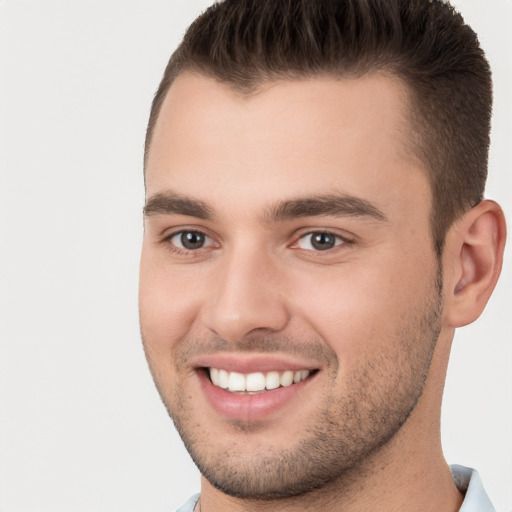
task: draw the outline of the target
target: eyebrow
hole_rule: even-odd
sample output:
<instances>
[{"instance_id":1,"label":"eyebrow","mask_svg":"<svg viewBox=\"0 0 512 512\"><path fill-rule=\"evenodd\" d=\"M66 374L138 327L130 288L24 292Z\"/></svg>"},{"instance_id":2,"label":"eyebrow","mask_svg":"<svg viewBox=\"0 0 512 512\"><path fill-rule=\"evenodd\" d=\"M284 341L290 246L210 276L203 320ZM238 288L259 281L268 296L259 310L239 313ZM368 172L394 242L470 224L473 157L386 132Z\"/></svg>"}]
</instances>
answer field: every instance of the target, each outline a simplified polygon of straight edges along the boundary
<instances>
[{"instance_id":1,"label":"eyebrow","mask_svg":"<svg viewBox=\"0 0 512 512\"><path fill-rule=\"evenodd\" d=\"M145 217L160 214L178 214L195 217L200 219L207 220L213 218L213 212L210 207L203 202L186 197L171 191L163 193L158 193L150 197L147 201L143 209L143 213Z\"/></svg>"},{"instance_id":2,"label":"eyebrow","mask_svg":"<svg viewBox=\"0 0 512 512\"><path fill-rule=\"evenodd\" d=\"M265 223L277 222L296 218L314 216L325 216L369 218L381 221L387 221L385 214L376 206L368 200L345 194L319 195L298 198L279 202L264 212L263 219ZM173 191L169 191L155 194L148 199L144 207L143 212L145 217L160 214L177 214L195 217L204 220L210 220L214 218L214 212L207 204L202 201L189 198Z\"/></svg>"},{"instance_id":3,"label":"eyebrow","mask_svg":"<svg viewBox=\"0 0 512 512\"><path fill-rule=\"evenodd\" d=\"M266 222L270 222L281 221L296 218L314 216L364 217L371 218L380 221L387 221L385 214L376 206L372 203L364 199L344 194L338 195L324 195L293 199L279 203L270 209L264 216Z\"/></svg>"}]
</instances>

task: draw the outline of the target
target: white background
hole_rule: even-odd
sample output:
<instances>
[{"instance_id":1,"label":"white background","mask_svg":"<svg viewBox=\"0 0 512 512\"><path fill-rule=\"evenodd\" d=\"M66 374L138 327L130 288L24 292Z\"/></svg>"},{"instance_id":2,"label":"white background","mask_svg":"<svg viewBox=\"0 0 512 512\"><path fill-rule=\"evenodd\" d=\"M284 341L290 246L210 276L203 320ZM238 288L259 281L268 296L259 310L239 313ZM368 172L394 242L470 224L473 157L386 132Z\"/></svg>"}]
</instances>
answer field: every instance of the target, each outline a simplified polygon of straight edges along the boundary
<instances>
[{"instance_id":1,"label":"white background","mask_svg":"<svg viewBox=\"0 0 512 512\"><path fill-rule=\"evenodd\" d=\"M141 209L143 204L142 156L144 132L151 100L167 60L190 21L208 4L204 1L120 0L0 0L0 131L1 195L0 512L147 512L171 511L199 489L199 478L157 396L143 358L138 329L137 306L137 272L142 229ZM477 467L499 512L512 511L512 260L508 249L503 277L483 317L474 325L460 330L456 336L443 410L443 440L448 461ZM495 110L488 196L504 204L508 219L512 220L512 0L459 0L458 5L479 35L495 73Z\"/></svg>"}]
</instances>

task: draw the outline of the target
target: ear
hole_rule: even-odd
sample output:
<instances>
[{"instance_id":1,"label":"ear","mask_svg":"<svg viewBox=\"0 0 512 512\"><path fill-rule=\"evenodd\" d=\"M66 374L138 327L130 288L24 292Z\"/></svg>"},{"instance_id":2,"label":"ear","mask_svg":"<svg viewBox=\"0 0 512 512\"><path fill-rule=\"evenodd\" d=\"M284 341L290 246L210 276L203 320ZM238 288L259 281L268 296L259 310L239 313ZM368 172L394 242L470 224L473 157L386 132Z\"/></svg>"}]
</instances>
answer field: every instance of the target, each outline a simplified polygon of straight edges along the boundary
<instances>
[{"instance_id":1,"label":"ear","mask_svg":"<svg viewBox=\"0 0 512 512\"><path fill-rule=\"evenodd\" d=\"M443 255L443 268L445 272L445 320L452 327L460 327L476 320L484 309L493 291L501 271L506 235L506 226L503 211L497 203L489 200L485 200L467 212L452 226L447 234L445 248Z\"/></svg>"}]
</instances>

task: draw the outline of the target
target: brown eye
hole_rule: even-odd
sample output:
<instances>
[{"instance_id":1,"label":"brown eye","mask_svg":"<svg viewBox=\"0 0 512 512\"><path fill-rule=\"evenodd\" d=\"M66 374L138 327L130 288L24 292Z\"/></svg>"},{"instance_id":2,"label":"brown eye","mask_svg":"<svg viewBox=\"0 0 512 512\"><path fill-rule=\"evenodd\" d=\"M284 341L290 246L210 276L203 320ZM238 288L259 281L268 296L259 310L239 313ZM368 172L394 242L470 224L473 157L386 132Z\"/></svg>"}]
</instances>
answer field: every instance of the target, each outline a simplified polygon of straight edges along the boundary
<instances>
[{"instance_id":1,"label":"brown eye","mask_svg":"<svg viewBox=\"0 0 512 512\"><path fill-rule=\"evenodd\" d=\"M302 249L308 250L323 251L331 249L345 242L340 236L331 233L325 232L312 232L300 238L298 242L298 246Z\"/></svg>"}]
</instances>

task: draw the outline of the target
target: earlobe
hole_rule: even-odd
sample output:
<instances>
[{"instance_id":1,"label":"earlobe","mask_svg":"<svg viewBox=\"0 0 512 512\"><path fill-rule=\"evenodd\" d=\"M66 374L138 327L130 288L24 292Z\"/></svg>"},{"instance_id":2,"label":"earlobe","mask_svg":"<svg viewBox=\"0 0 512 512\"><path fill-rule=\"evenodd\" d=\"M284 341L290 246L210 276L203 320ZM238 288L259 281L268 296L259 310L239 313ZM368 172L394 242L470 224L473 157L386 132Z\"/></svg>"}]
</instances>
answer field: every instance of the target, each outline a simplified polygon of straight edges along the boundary
<instances>
[{"instance_id":1,"label":"earlobe","mask_svg":"<svg viewBox=\"0 0 512 512\"><path fill-rule=\"evenodd\" d=\"M482 312L495 286L501 271L506 235L506 227L503 211L496 202L485 200L466 213L450 230L447 236L447 242L443 259L444 267L447 271L445 286L445 319L451 327L460 327L476 320Z\"/></svg>"}]
</instances>

